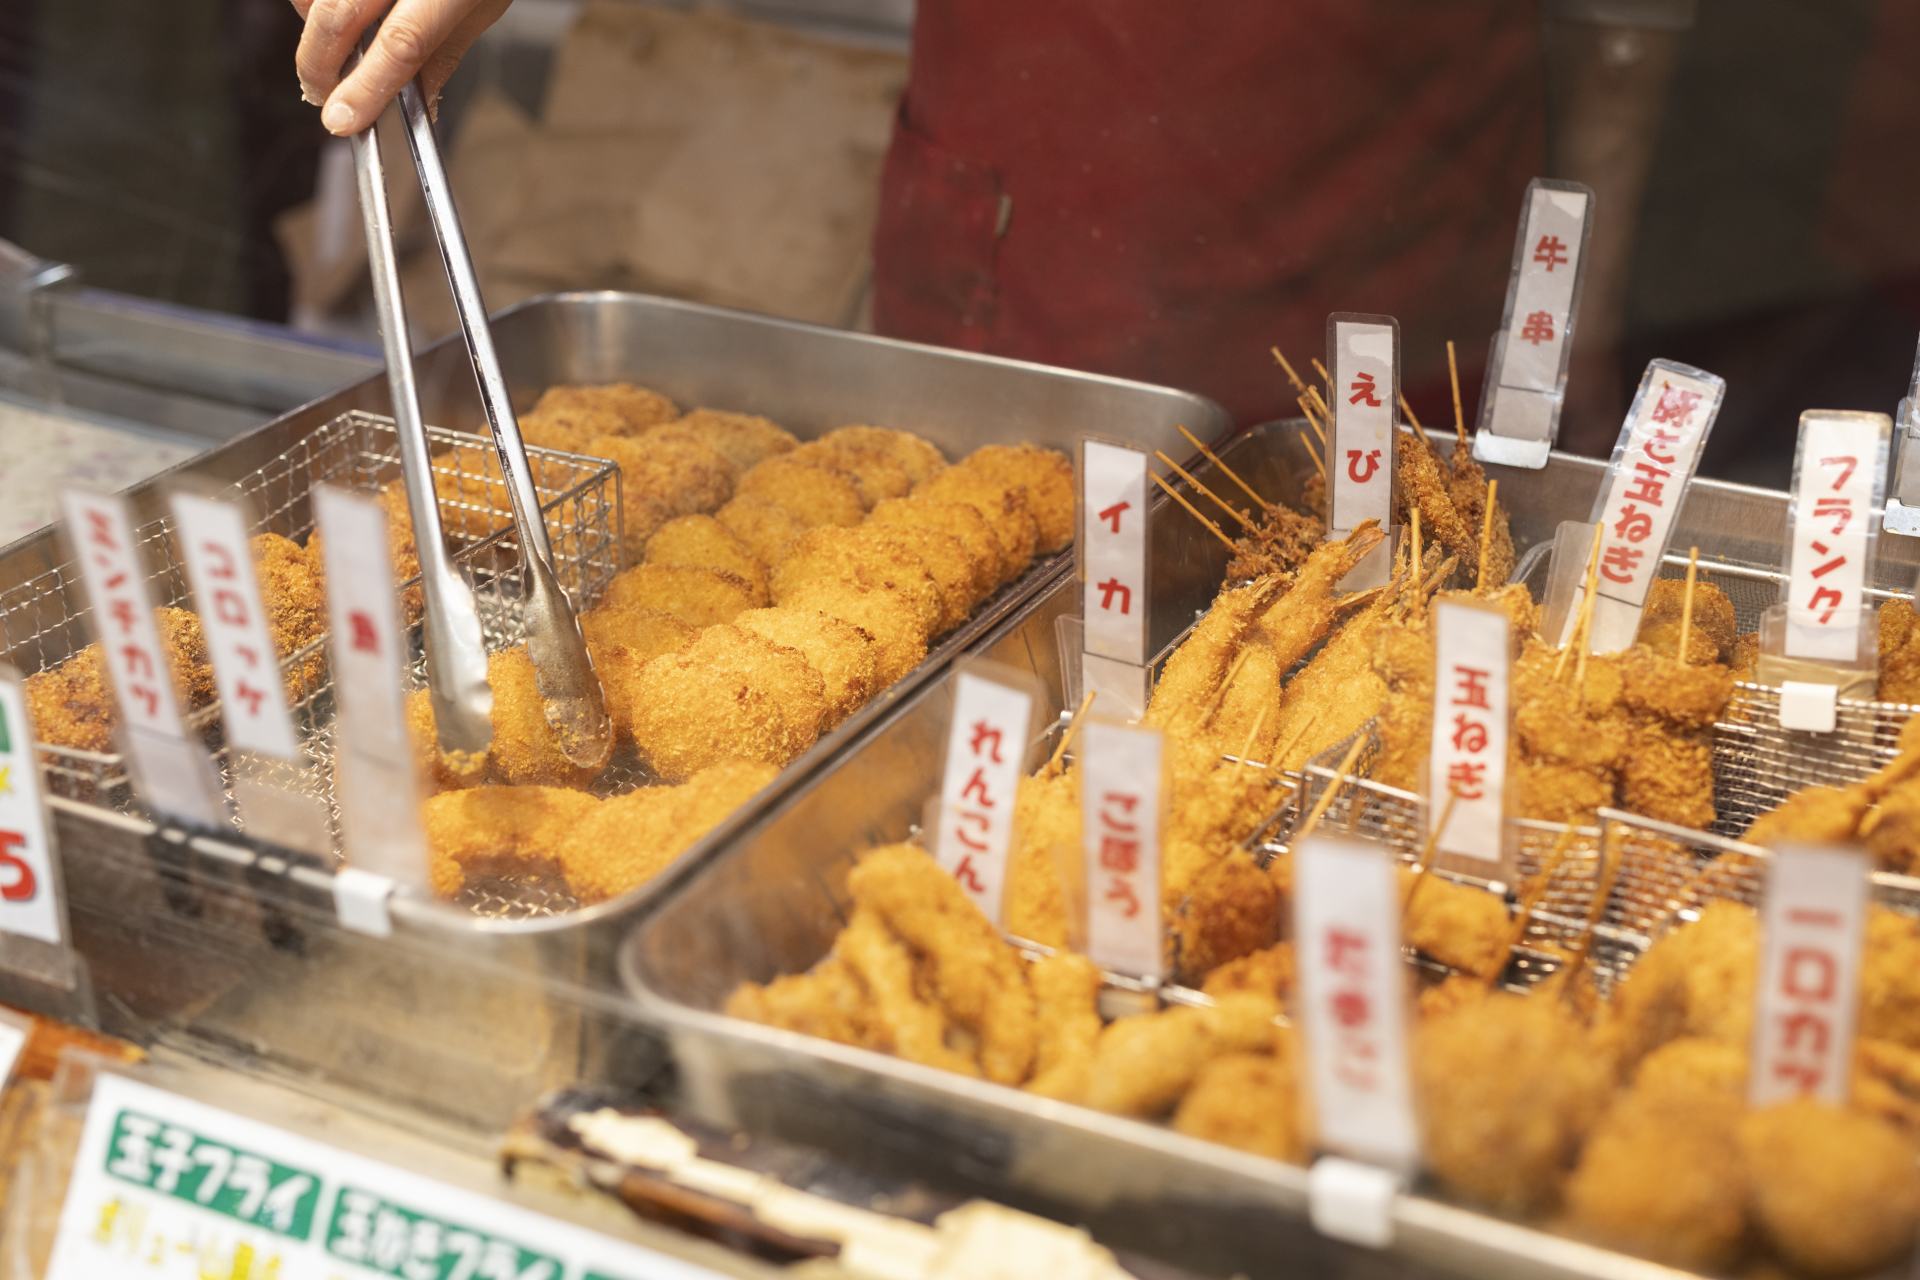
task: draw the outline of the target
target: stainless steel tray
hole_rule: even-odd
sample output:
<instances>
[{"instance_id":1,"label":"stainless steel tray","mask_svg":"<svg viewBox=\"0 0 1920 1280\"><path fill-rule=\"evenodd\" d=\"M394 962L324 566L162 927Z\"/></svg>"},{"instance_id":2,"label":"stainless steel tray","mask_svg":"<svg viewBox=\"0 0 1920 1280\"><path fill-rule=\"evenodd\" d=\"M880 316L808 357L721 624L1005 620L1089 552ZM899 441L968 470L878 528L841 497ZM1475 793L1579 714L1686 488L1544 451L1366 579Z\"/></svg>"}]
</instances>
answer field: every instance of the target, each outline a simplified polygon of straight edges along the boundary
<instances>
[{"instance_id":1,"label":"stainless steel tray","mask_svg":"<svg viewBox=\"0 0 1920 1280\"><path fill-rule=\"evenodd\" d=\"M1410 1193L1396 1201L1394 1244L1383 1252L1355 1250L1317 1235L1306 1222L1306 1171L1187 1138L1158 1125L1107 1116L860 1050L728 1017L721 1007L738 984L803 971L823 956L846 917L845 875L859 849L908 837L933 791L951 700L950 675L899 706L832 770L793 790L727 847L685 867L622 947L621 972L642 1018L665 1026L689 1108L702 1119L819 1145L867 1161L940 1169L959 1182L1090 1226L1105 1240L1223 1273L1390 1274L1563 1277L1672 1276L1666 1268ZM1681 513L1676 541L1752 562L1767 562L1784 524L1785 494L1705 481L1696 483ZM1155 512L1155 645L1171 640L1218 589L1224 556L1213 541L1184 539L1191 519L1169 506ZM1492 469L1511 508L1517 550L1550 543L1562 518L1584 519L1604 469L1596 462L1556 455L1544 473ZM1068 578L1025 605L981 646L980 653L1037 675L1059 708L1063 698L1053 621L1077 611L1077 594ZM1505 980L1522 987L1552 968L1541 943L1562 942L1585 928L1597 880L1597 842L1569 856L1554 895L1517 954ZM1293 424L1275 423L1236 439L1223 456L1268 496L1291 495L1307 464ZM1621 885L1622 908L1603 918L1607 972L1623 970L1648 943L1647 908L1632 901L1651 881ZM1707 836L1689 846L1698 866L1728 846ZM1729 877L1721 897L1751 894L1748 877ZM1655 855L1650 832L1630 832L1618 838ZM1685 876L1665 892L1690 909ZM1165 540L1178 536L1186 550L1172 553ZM1173 989L1168 1000L1205 998ZM1219 493L1209 466L1198 475Z\"/></svg>"},{"instance_id":2,"label":"stainless steel tray","mask_svg":"<svg viewBox=\"0 0 1920 1280\"><path fill-rule=\"evenodd\" d=\"M483 1126L498 1126L543 1086L593 1071L605 1041L585 1029L582 1003L616 986L612 950L655 887L584 910L522 918L485 918L447 904L403 896L394 902L395 936L382 940L344 934L331 925L331 868L253 847L230 833L189 833L156 827L135 804L67 791L53 800L81 948L89 960L105 1020L122 1033L145 1039L190 1027L193 1036ZM495 329L509 382L524 405L550 384L629 380L651 385L680 402L766 414L804 438L845 423L871 422L912 429L957 457L982 444L1029 440L1070 450L1081 431L1102 432L1185 456L1180 424L1206 439L1224 435L1227 421L1212 402L1171 390L636 295L591 292L536 299L501 316ZM818 771L1039 588L1068 571L1069 555L1042 562L943 641L923 665L793 762L769 791L682 858L693 863L727 842L766 802ZM205 482L239 484L280 472L345 415L386 412L387 383L377 376L299 409L178 470ZM455 339L424 351L417 362L425 417L445 429L484 429L466 353ZM64 557L50 530L0 552L0 600L57 581ZM25 669L41 669L85 642L78 629L33 628ZM162 518L166 476L133 492L138 520ZM302 495L263 495L269 513L295 510Z\"/></svg>"}]
</instances>

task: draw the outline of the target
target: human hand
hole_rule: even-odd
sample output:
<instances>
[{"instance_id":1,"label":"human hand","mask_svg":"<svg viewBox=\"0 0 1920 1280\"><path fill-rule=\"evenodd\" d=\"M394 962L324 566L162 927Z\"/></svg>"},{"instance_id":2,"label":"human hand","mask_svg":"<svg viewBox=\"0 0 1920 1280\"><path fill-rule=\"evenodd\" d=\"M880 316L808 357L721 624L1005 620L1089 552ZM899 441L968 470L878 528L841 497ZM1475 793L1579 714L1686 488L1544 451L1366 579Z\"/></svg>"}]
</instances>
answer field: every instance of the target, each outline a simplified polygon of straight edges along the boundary
<instances>
[{"instance_id":1,"label":"human hand","mask_svg":"<svg viewBox=\"0 0 1920 1280\"><path fill-rule=\"evenodd\" d=\"M332 133L343 136L359 132L370 126L410 79L419 75L428 104L434 103L458 63L477 38L505 12L511 0L393 0L383 21L379 17L391 0L291 0L305 24L296 54L296 67L305 98L316 105L324 103L321 122ZM379 27L368 52L343 80L341 73L365 30L378 20Z\"/></svg>"}]
</instances>

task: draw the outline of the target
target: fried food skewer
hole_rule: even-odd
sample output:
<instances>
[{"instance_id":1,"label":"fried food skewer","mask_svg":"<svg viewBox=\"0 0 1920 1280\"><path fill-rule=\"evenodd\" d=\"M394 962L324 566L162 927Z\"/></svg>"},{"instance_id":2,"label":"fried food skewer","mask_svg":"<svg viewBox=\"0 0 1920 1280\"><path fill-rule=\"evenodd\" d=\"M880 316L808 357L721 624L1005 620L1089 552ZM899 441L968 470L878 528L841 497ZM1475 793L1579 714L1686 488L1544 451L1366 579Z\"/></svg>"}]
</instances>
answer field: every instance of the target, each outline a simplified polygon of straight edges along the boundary
<instances>
[{"instance_id":1,"label":"fried food skewer","mask_svg":"<svg viewBox=\"0 0 1920 1280\"><path fill-rule=\"evenodd\" d=\"M1310 459L1323 482L1327 480L1327 472L1325 466L1307 433L1302 431L1300 437L1306 449Z\"/></svg>"},{"instance_id":2,"label":"fried food skewer","mask_svg":"<svg viewBox=\"0 0 1920 1280\"><path fill-rule=\"evenodd\" d=\"M1588 911L1584 927L1574 952L1565 969L1559 996L1564 1001L1572 989L1574 981L1590 956L1594 931L1607 905L1624 860L1618 848L1618 823L1609 822L1603 832L1600 853L1601 865L1597 874L1594 900Z\"/></svg>"},{"instance_id":3,"label":"fried food skewer","mask_svg":"<svg viewBox=\"0 0 1920 1280\"><path fill-rule=\"evenodd\" d=\"M1234 553L1238 555L1238 548L1234 543L1217 525L1174 489L1157 474L1151 476L1156 484Z\"/></svg>"},{"instance_id":4,"label":"fried food skewer","mask_svg":"<svg viewBox=\"0 0 1920 1280\"><path fill-rule=\"evenodd\" d=\"M1366 741L1365 736L1357 736L1335 771L1335 775L1308 814L1292 842L1296 846L1312 833L1337 795L1353 780L1352 770Z\"/></svg>"},{"instance_id":5,"label":"fried food skewer","mask_svg":"<svg viewBox=\"0 0 1920 1280\"><path fill-rule=\"evenodd\" d=\"M1243 513L1227 503L1163 451L1155 450L1155 456L1194 489L1208 498L1250 531L1258 532L1260 526Z\"/></svg>"},{"instance_id":6,"label":"fried food skewer","mask_svg":"<svg viewBox=\"0 0 1920 1280\"><path fill-rule=\"evenodd\" d=\"M1088 690L1070 718L1059 742L1041 771L1044 776L1051 777L1059 773L1066 753L1078 732L1084 716L1096 697L1096 691Z\"/></svg>"},{"instance_id":7,"label":"fried food skewer","mask_svg":"<svg viewBox=\"0 0 1920 1280\"><path fill-rule=\"evenodd\" d=\"M1497 490L1497 479L1489 480L1479 548L1478 565L1475 588L1476 592L1485 593L1488 588L1486 575L1491 543ZM1464 434L1460 443L1465 444ZM1456 386L1456 409L1458 404Z\"/></svg>"},{"instance_id":8,"label":"fried food skewer","mask_svg":"<svg viewBox=\"0 0 1920 1280\"><path fill-rule=\"evenodd\" d=\"M1309 387L1299 376L1293 367L1276 346L1269 349L1276 362L1280 365L1298 397L1304 402L1309 395ZM1314 420L1314 415L1309 412L1308 417L1324 447L1327 440L1322 424Z\"/></svg>"},{"instance_id":9,"label":"fried food skewer","mask_svg":"<svg viewBox=\"0 0 1920 1280\"><path fill-rule=\"evenodd\" d=\"M1197 438L1191 431L1182 424L1177 425L1177 429L1185 439L1200 451L1202 455L1255 501L1263 511L1270 510L1274 504L1269 503L1229 466L1209 447Z\"/></svg>"},{"instance_id":10,"label":"fried food skewer","mask_svg":"<svg viewBox=\"0 0 1920 1280\"><path fill-rule=\"evenodd\" d=\"M1450 789L1438 820L1426 839L1416 864L1416 872L1402 905L1402 929L1412 917L1413 908L1423 886L1431 876L1431 862L1437 850L1438 843L1450 820L1459 797L1459 793Z\"/></svg>"},{"instance_id":11,"label":"fried food skewer","mask_svg":"<svg viewBox=\"0 0 1920 1280\"><path fill-rule=\"evenodd\" d=\"M1403 392L1398 396L1398 402L1407 423L1414 431L1423 431L1422 426Z\"/></svg>"},{"instance_id":12,"label":"fried food skewer","mask_svg":"<svg viewBox=\"0 0 1920 1280\"><path fill-rule=\"evenodd\" d=\"M1553 674L1556 681L1562 675L1573 644L1581 641L1581 629L1590 616L1590 602L1597 588L1598 563L1604 525L1596 522L1594 537L1589 555L1580 609L1573 632L1567 644L1562 646Z\"/></svg>"},{"instance_id":13,"label":"fried food skewer","mask_svg":"<svg viewBox=\"0 0 1920 1280\"><path fill-rule=\"evenodd\" d=\"M1310 363L1315 371L1326 385L1328 394L1331 395L1333 390L1331 380L1330 373L1325 365L1316 357L1310 357Z\"/></svg>"},{"instance_id":14,"label":"fried food skewer","mask_svg":"<svg viewBox=\"0 0 1920 1280\"><path fill-rule=\"evenodd\" d=\"M1543 899L1570 850L1577 828L1569 824L1561 833L1550 852L1538 878L1521 897L1501 952L1509 957L1524 939L1533 913ZM1485 988L1489 990L1497 983L1501 969L1494 969L1483 979Z\"/></svg>"},{"instance_id":15,"label":"fried food skewer","mask_svg":"<svg viewBox=\"0 0 1920 1280\"><path fill-rule=\"evenodd\" d=\"M1678 662L1683 665L1687 664L1688 643L1690 638L1698 564L1698 547L1693 545L1690 549L1688 568L1682 608L1677 657Z\"/></svg>"},{"instance_id":16,"label":"fried food skewer","mask_svg":"<svg viewBox=\"0 0 1920 1280\"><path fill-rule=\"evenodd\" d=\"M1256 717L1235 758L1236 763L1243 766L1247 764L1249 755L1271 710L1271 706L1263 706Z\"/></svg>"}]
</instances>

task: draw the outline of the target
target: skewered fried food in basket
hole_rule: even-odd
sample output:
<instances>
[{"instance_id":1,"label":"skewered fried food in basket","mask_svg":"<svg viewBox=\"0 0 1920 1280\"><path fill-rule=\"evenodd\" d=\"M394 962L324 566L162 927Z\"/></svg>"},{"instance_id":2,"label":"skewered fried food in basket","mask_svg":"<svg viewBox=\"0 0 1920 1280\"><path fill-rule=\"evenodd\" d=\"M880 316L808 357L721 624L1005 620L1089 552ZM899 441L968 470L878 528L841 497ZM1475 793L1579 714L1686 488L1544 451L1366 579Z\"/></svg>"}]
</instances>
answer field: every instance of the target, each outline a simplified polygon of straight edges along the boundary
<instances>
[{"instance_id":1,"label":"skewered fried food in basket","mask_svg":"<svg viewBox=\"0 0 1920 1280\"><path fill-rule=\"evenodd\" d=\"M56 668L27 677L23 691L36 739L44 744L100 753L113 752L118 713L104 656L97 643L88 645ZM198 617L188 610L162 606L153 612L159 637L184 712L209 704L215 697L214 679Z\"/></svg>"}]
</instances>

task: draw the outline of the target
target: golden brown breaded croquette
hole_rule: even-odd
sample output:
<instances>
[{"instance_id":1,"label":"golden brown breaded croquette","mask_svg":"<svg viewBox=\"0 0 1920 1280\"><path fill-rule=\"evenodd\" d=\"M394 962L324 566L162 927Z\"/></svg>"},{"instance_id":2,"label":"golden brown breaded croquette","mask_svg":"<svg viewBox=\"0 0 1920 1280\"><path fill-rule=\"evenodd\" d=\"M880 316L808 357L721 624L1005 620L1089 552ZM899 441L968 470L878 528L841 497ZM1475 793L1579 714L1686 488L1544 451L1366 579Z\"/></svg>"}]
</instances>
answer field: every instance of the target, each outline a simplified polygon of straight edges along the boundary
<instances>
[{"instance_id":1,"label":"golden brown breaded croquette","mask_svg":"<svg viewBox=\"0 0 1920 1280\"><path fill-rule=\"evenodd\" d=\"M1293 1055L1229 1054L1203 1065L1174 1112L1171 1125L1180 1133L1290 1163L1303 1163L1309 1153Z\"/></svg>"},{"instance_id":2,"label":"golden brown breaded croquette","mask_svg":"<svg viewBox=\"0 0 1920 1280\"><path fill-rule=\"evenodd\" d=\"M707 626L688 647L647 663L633 679L632 735L636 748L656 774L671 781L683 780L718 762L741 759L783 766L817 740L825 714L824 681L800 653L731 625Z\"/></svg>"},{"instance_id":3,"label":"golden brown breaded croquette","mask_svg":"<svg viewBox=\"0 0 1920 1280\"><path fill-rule=\"evenodd\" d=\"M432 477L443 531L451 540L473 542L513 525L511 501L496 447L490 439L463 439L439 448L432 458ZM571 481L573 463L529 453L530 474L541 490L563 487ZM384 491L401 511L407 511L404 481L397 478L386 485ZM394 514L390 507L390 537Z\"/></svg>"},{"instance_id":4,"label":"golden brown breaded croquette","mask_svg":"<svg viewBox=\"0 0 1920 1280\"><path fill-rule=\"evenodd\" d=\"M45 745L104 754L113 752L117 712L103 654L97 644L90 644L56 667L28 676L22 688L35 739Z\"/></svg>"},{"instance_id":5,"label":"golden brown breaded croquette","mask_svg":"<svg viewBox=\"0 0 1920 1280\"><path fill-rule=\"evenodd\" d=\"M1745 1241L1747 1184L1738 1137L1743 1104L1737 1095L1646 1091L1636 1088L1609 1107L1589 1137L1565 1188L1568 1223L1578 1236L1678 1267L1718 1274L1737 1261Z\"/></svg>"},{"instance_id":6,"label":"golden brown breaded croquette","mask_svg":"<svg viewBox=\"0 0 1920 1280\"><path fill-rule=\"evenodd\" d=\"M835 583L894 594L912 609L925 636L936 634L943 610L939 586L917 558L900 543L888 540L886 530L823 528L808 531L772 575L772 595L775 603L786 603L797 591L821 583Z\"/></svg>"},{"instance_id":7,"label":"golden brown breaded croquette","mask_svg":"<svg viewBox=\"0 0 1920 1280\"><path fill-rule=\"evenodd\" d=\"M1493 978L1507 963L1506 942L1509 930L1509 919L1504 899L1494 892L1458 883L1431 872L1416 873L1402 866L1400 877L1406 943L1447 967L1483 978Z\"/></svg>"},{"instance_id":8,"label":"golden brown breaded croquette","mask_svg":"<svg viewBox=\"0 0 1920 1280\"><path fill-rule=\"evenodd\" d=\"M1901 913L1876 906L1869 909L1865 952L1860 981L1859 1035L1884 1040L1909 1048L1920 1048L1920 921Z\"/></svg>"},{"instance_id":9,"label":"golden brown breaded croquette","mask_svg":"<svg viewBox=\"0 0 1920 1280\"><path fill-rule=\"evenodd\" d=\"M751 583L759 594L768 590L767 566L744 543L713 516L696 514L676 518L661 526L647 542L643 562L713 569L732 574Z\"/></svg>"},{"instance_id":10,"label":"golden brown breaded croquette","mask_svg":"<svg viewBox=\"0 0 1920 1280\"><path fill-rule=\"evenodd\" d=\"M1272 1046L1278 1030L1274 1022L1280 1008L1270 998L1233 994L1208 1007L1176 1006L1154 1013L1122 1018L1108 1025L1100 1037L1083 1102L1093 1108L1115 1114L1148 1117L1162 1115L1177 1102L1208 1063L1226 1055L1261 1051Z\"/></svg>"},{"instance_id":11,"label":"golden brown breaded croquette","mask_svg":"<svg viewBox=\"0 0 1920 1280\"><path fill-rule=\"evenodd\" d=\"M1291 995L1294 985L1296 968L1291 942L1278 942L1215 968L1205 976L1202 989L1205 994L1216 997L1241 993L1264 995L1284 1003Z\"/></svg>"},{"instance_id":12,"label":"golden brown breaded croquette","mask_svg":"<svg viewBox=\"0 0 1920 1280\"><path fill-rule=\"evenodd\" d=\"M718 510L715 518L747 547L753 555L770 568L780 564L805 532L813 526L804 518L783 507L762 498L752 497L736 497Z\"/></svg>"},{"instance_id":13,"label":"golden brown breaded croquette","mask_svg":"<svg viewBox=\"0 0 1920 1280\"><path fill-rule=\"evenodd\" d=\"M575 414L607 419L619 428L600 434L637 435L651 427L674 420L680 414L677 406L667 397L648 388L627 382L597 384L558 385L548 388L534 405L533 413Z\"/></svg>"},{"instance_id":14,"label":"golden brown breaded croquette","mask_svg":"<svg viewBox=\"0 0 1920 1280\"><path fill-rule=\"evenodd\" d=\"M831 581L817 581L803 585L781 602L783 608L820 612L859 628L873 639L879 686L883 690L915 668L928 655L927 633L919 613L896 593Z\"/></svg>"},{"instance_id":15,"label":"golden brown breaded croquette","mask_svg":"<svg viewBox=\"0 0 1920 1280\"><path fill-rule=\"evenodd\" d=\"M697 629L667 611L643 605L602 605L579 615L581 627L595 663L600 664L613 650L628 649L643 663L663 654L676 651L695 639Z\"/></svg>"},{"instance_id":16,"label":"golden brown breaded croquette","mask_svg":"<svg viewBox=\"0 0 1920 1280\"><path fill-rule=\"evenodd\" d=\"M1702 1036L1745 1046L1751 1033L1752 995L1758 956L1758 926L1753 911L1737 903L1717 901L1708 904L1695 922L1674 927L1649 947L1615 990L1606 1012L1605 1029L1623 1071L1631 1071L1648 1053L1671 1040L1686 1036Z\"/></svg>"},{"instance_id":17,"label":"golden brown breaded croquette","mask_svg":"<svg viewBox=\"0 0 1920 1280\"><path fill-rule=\"evenodd\" d=\"M868 510L855 483L844 472L815 460L809 460L783 454L760 463L740 477L735 495L761 499L783 508L811 527L849 527L859 524Z\"/></svg>"},{"instance_id":18,"label":"golden brown breaded croquette","mask_svg":"<svg viewBox=\"0 0 1920 1280\"><path fill-rule=\"evenodd\" d=\"M488 782L487 756L483 753L460 753L451 756L441 752L437 738L437 727L428 690L420 689L407 694L404 712L409 739L413 752L417 776L431 792L477 786Z\"/></svg>"},{"instance_id":19,"label":"golden brown breaded croquette","mask_svg":"<svg viewBox=\"0 0 1920 1280\"><path fill-rule=\"evenodd\" d=\"M1038 523L1040 552L1054 551L1073 541L1076 506L1074 467L1071 459L1061 452L1030 444L1012 445L989 445L976 450L960 463L960 467L992 478L1005 487L1019 486L1025 492L1029 508Z\"/></svg>"},{"instance_id":20,"label":"golden brown breaded croquette","mask_svg":"<svg viewBox=\"0 0 1920 1280\"><path fill-rule=\"evenodd\" d=\"M443 897L455 897L470 879L535 870L560 873L559 852L566 835L599 808L601 801L583 792L566 788L535 786L483 786L446 792L430 797L421 808L429 856L429 876L432 889Z\"/></svg>"},{"instance_id":21,"label":"golden brown breaded croquette","mask_svg":"<svg viewBox=\"0 0 1920 1280\"><path fill-rule=\"evenodd\" d=\"M1272 944L1278 929L1279 894L1251 852L1230 846L1194 877L1184 896L1167 905L1167 936L1181 974L1197 979L1227 963ZM1177 838L1168 842L1167 854L1170 866L1191 843Z\"/></svg>"},{"instance_id":22,"label":"golden brown breaded croquette","mask_svg":"<svg viewBox=\"0 0 1920 1280\"><path fill-rule=\"evenodd\" d=\"M285 537L268 533L255 536L252 545L263 603L277 656L284 659L320 639L326 633L327 621L324 592L305 549ZM318 684L325 667L325 656L318 650L285 673L288 697L296 703Z\"/></svg>"},{"instance_id":23,"label":"golden brown breaded croquette","mask_svg":"<svg viewBox=\"0 0 1920 1280\"><path fill-rule=\"evenodd\" d=\"M768 605L767 593L737 575L713 569L668 564L644 563L620 573L610 582L601 606L617 609L645 608L663 611L696 628L729 621L740 612Z\"/></svg>"},{"instance_id":24,"label":"golden brown breaded croquette","mask_svg":"<svg viewBox=\"0 0 1920 1280\"><path fill-rule=\"evenodd\" d=\"M209 705L218 697L218 690L199 617L188 610L165 606L154 610L160 641L182 702L182 711L188 711Z\"/></svg>"},{"instance_id":25,"label":"golden brown breaded croquette","mask_svg":"<svg viewBox=\"0 0 1920 1280\"><path fill-rule=\"evenodd\" d=\"M1920 1166L1916 1166L1914 1148L1887 1121L1805 1098L1751 1113L1740 1123L1740 1147L1747 1166L1751 1213L1758 1232L1778 1255L1803 1272L1817 1277L1869 1273L1912 1252L1920 1207Z\"/></svg>"},{"instance_id":26,"label":"golden brown breaded croquette","mask_svg":"<svg viewBox=\"0 0 1920 1280\"><path fill-rule=\"evenodd\" d=\"M819 439L801 445L789 455L795 460L836 470L851 480L859 493L863 506L869 510L881 501L904 496L912 489L913 483L906 469L886 454L833 446Z\"/></svg>"},{"instance_id":27,"label":"golden brown breaded croquette","mask_svg":"<svg viewBox=\"0 0 1920 1280\"><path fill-rule=\"evenodd\" d=\"M837 724L864 704L879 690L879 676L875 641L857 626L815 610L780 607L745 611L733 618L733 625L800 652L823 679L826 708L823 730Z\"/></svg>"},{"instance_id":28,"label":"golden brown breaded croquette","mask_svg":"<svg viewBox=\"0 0 1920 1280\"><path fill-rule=\"evenodd\" d=\"M1580 1144L1606 1100L1611 1081L1605 1065L1594 1053L1585 1030L1560 1002L1501 994L1436 1015L1420 1023L1415 1036L1413 1062L1427 1164L1445 1187L1468 1199L1506 1212L1525 1213L1552 1205Z\"/></svg>"},{"instance_id":29,"label":"golden brown breaded croquette","mask_svg":"<svg viewBox=\"0 0 1920 1280\"><path fill-rule=\"evenodd\" d=\"M1692 662L1724 662L1730 655L1738 633L1736 610L1724 591L1708 581L1695 580L1690 627L1692 633L1707 637L1704 651L1690 638L1688 660ZM1685 610L1686 584L1684 578L1661 578L1652 583L1642 612L1639 643L1667 657L1676 657L1679 629Z\"/></svg>"},{"instance_id":30,"label":"golden brown breaded croquette","mask_svg":"<svg viewBox=\"0 0 1920 1280\"><path fill-rule=\"evenodd\" d=\"M1665 1093L1683 1097L1710 1095L1744 1099L1748 1076L1748 1058L1746 1046L1706 1037L1683 1037L1668 1042L1645 1057L1631 1076L1633 1091L1643 1094Z\"/></svg>"},{"instance_id":31,"label":"golden brown breaded croquette","mask_svg":"<svg viewBox=\"0 0 1920 1280\"><path fill-rule=\"evenodd\" d=\"M1907 704L1920 703L1920 621L1910 600L1897 598L1882 606L1877 619L1879 663L1879 672L1876 696L1879 700Z\"/></svg>"},{"instance_id":32,"label":"golden brown breaded croquette","mask_svg":"<svg viewBox=\"0 0 1920 1280\"><path fill-rule=\"evenodd\" d=\"M679 786L650 787L610 799L568 832L557 854L570 889L585 905L605 901L636 889L651 880L778 774L771 765L728 760L704 770Z\"/></svg>"},{"instance_id":33,"label":"golden brown breaded croquette","mask_svg":"<svg viewBox=\"0 0 1920 1280\"><path fill-rule=\"evenodd\" d=\"M655 430L638 437L599 437L589 443L587 453L613 461L620 470L624 534L623 557L628 561L638 561L648 540L664 523L678 516L716 511L734 495L735 470L725 456L700 440Z\"/></svg>"},{"instance_id":34,"label":"golden brown breaded croquette","mask_svg":"<svg viewBox=\"0 0 1920 1280\"><path fill-rule=\"evenodd\" d=\"M485 777L502 785L585 787L600 771L576 765L563 754L548 722L538 690L534 665L523 646L491 653L488 659L488 683L492 691L492 738L485 757ZM440 760L432 709L425 690L410 694L409 725L416 734L416 753L431 759L433 781L442 786L466 785L474 779L462 762Z\"/></svg>"},{"instance_id":35,"label":"golden brown breaded croquette","mask_svg":"<svg viewBox=\"0 0 1920 1280\"><path fill-rule=\"evenodd\" d=\"M915 490L912 499L960 503L974 507L995 531L1003 557L999 576L1003 584L1021 576L1031 564L1041 544L1040 529L1024 488L1010 487L992 475L962 466L951 466Z\"/></svg>"},{"instance_id":36,"label":"golden brown breaded croquette","mask_svg":"<svg viewBox=\"0 0 1920 1280\"><path fill-rule=\"evenodd\" d=\"M974 577L985 596L1001 585L1005 556L999 539L992 527L977 508L966 503L943 501L916 495L879 503L868 517L868 524L878 526L901 526L927 529L950 536L959 542L972 565Z\"/></svg>"},{"instance_id":37,"label":"golden brown breaded croquette","mask_svg":"<svg viewBox=\"0 0 1920 1280\"><path fill-rule=\"evenodd\" d=\"M787 453L797 447L798 441L792 434L769 419L757 415L698 407L671 424L694 433L728 458L740 475L767 459Z\"/></svg>"},{"instance_id":38,"label":"golden brown breaded croquette","mask_svg":"<svg viewBox=\"0 0 1920 1280\"><path fill-rule=\"evenodd\" d=\"M940 612L935 624L936 635L951 630L966 620L973 608L987 593L975 574L973 564L958 540L947 534L919 527L894 525L876 525L869 521L858 530L862 538L890 548L925 570L937 589Z\"/></svg>"},{"instance_id":39,"label":"golden brown breaded croquette","mask_svg":"<svg viewBox=\"0 0 1920 1280\"><path fill-rule=\"evenodd\" d=\"M948 464L940 450L928 440L907 431L868 425L851 425L834 429L820 437L820 442L838 451L884 454L905 471L912 485L918 486L944 470Z\"/></svg>"}]
</instances>

